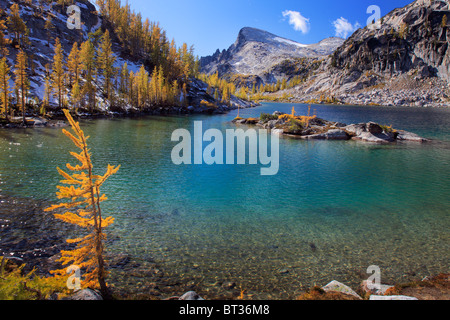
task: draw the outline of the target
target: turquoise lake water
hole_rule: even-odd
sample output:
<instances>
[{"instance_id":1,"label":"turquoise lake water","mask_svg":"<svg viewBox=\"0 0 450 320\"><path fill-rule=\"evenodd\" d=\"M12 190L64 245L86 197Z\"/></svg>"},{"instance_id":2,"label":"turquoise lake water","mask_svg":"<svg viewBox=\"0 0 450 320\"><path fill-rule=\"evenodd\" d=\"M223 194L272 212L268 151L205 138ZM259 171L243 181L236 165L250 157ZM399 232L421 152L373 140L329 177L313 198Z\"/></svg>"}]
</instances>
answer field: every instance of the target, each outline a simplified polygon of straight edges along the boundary
<instances>
[{"instance_id":1,"label":"turquoise lake water","mask_svg":"<svg viewBox=\"0 0 450 320\"><path fill-rule=\"evenodd\" d=\"M390 145L377 145L351 141L304 141L280 138L280 170L276 176L260 176L260 166L249 165L191 166L175 166L171 160L171 150L177 144L171 141L171 133L178 128L193 130L194 120L203 121L203 129L214 128L223 130L236 128L230 121L236 117L236 110L226 115L151 117L136 119L92 120L81 122L82 127L91 138L90 143L95 167L102 173L107 164L122 165L118 174L110 179L102 190L109 198L103 210L117 219L110 232L118 239L109 245L110 252L129 254L142 263L152 260L162 267L166 276L180 282L190 279L198 288L218 293L217 283L231 281L248 292L255 298L289 299L314 284L323 285L334 279L356 287L360 283L370 265L380 265L383 283L417 279L432 274L449 271L450 247L450 109L367 107L318 105L313 107L320 118L349 124L372 121L417 133L435 141L425 144L410 143ZM67 151L75 149L59 129L44 128L13 131L0 130L0 188L4 194L54 202L56 187L60 178L55 169L72 160ZM283 111L289 113L294 105L298 114L307 114L306 105L265 103L260 107L240 111L242 117L258 117L263 112ZM123 273L115 276L113 271L112 281L137 287L144 279Z\"/></svg>"}]
</instances>

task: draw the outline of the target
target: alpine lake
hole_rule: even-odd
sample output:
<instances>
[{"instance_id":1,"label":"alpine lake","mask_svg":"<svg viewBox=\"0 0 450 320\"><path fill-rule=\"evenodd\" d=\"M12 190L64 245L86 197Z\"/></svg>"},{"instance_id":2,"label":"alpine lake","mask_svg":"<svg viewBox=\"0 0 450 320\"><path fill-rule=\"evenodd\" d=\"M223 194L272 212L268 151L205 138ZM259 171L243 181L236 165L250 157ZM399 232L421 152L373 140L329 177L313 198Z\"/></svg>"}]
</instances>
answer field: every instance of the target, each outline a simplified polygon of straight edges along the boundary
<instances>
[{"instance_id":1,"label":"alpine lake","mask_svg":"<svg viewBox=\"0 0 450 320\"><path fill-rule=\"evenodd\" d=\"M174 165L170 155L176 143L170 140L174 130L182 128L193 131L195 121L202 121L203 129L237 129L231 121L237 116L237 110L224 115L152 116L137 118L82 120L81 127L90 138L89 143L96 173L103 174L108 164L121 166L119 172L108 180L102 190L109 198L102 204L103 214L115 217L115 223L108 229L107 251L113 266L109 279L109 285L129 292L152 295L163 298L193 290L205 298L234 298L244 289L248 299L294 299L305 289L337 280L355 288L371 275L366 273L368 266L377 265L381 269L382 283L390 284L420 279L426 276L449 272L450 248L450 109L312 105L319 118L348 124L372 121L416 133L433 141L426 143L399 143L382 145L353 141L314 141L280 138L279 174L271 176L262 176L258 165ZM56 169L75 162L68 152L77 150L58 128L0 130L0 193L12 198L31 199L44 205L56 202L56 187L61 179ZM240 111L240 117L259 117L261 113L291 112L293 105L298 114L307 115L308 105L298 104L264 103L259 107ZM32 229L14 230L17 239L27 238ZM40 234L54 232L40 226ZM22 210L11 206L8 210Z\"/></svg>"}]
</instances>

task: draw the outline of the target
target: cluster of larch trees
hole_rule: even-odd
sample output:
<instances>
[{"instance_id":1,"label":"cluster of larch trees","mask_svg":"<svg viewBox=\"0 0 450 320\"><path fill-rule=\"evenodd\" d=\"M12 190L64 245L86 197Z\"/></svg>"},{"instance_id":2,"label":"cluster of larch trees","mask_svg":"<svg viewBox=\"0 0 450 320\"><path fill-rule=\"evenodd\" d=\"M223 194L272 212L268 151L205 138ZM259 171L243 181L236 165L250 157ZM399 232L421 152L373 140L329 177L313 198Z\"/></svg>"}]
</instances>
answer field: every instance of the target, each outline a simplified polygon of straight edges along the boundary
<instances>
[{"instance_id":1,"label":"cluster of larch trees","mask_svg":"<svg viewBox=\"0 0 450 320\"><path fill-rule=\"evenodd\" d=\"M113 52L111 37L107 28L102 34L101 29L95 33L90 35L90 39L80 45L74 43L65 63L64 54L60 41L56 39L52 69L46 75L46 87L44 101L44 105L48 105L52 93L59 103L59 109L68 105L72 108L88 107L91 112L95 112L98 107L97 96L102 96L107 105L120 107L129 106L134 106L140 109L149 108L153 106L178 105L184 102L190 73L185 78L181 77L181 82L176 78L172 81L166 76L162 65L154 66L152 74L147 71L143 64L138 72L130 71L126 62L120 67L116 67L117 58ZM70 96L69 101L64 100L66 96Z\"/></svg>"},{"instance_id":2,"label":"cluster of larch trees","mask_svg":"<svg viewBox=\"0 0 450 320\"><path fill-rule=\"evenodd\" d=\"M94 113L98 108L99 96L103 98L105 105L121 107L132 106L142 109L155 106L176 105L186 105L187 89L191 77L198 76L199 61L194 55L194 49L185 43L177 49L174 40L168 41L164 30L160 28L158 23L150 23L148 19L143 22L140 14L132 13L129 5L122 6L118 0L107 1L97 1L103 21L103 27L90 34L88 40L80 44L74 43L66 59L60 39L51 39L53 27L51 15L47 14L45 26L48 32L48 44L54 43L54 55L52 61L45 66L46 71L44 76L45 90L41 105L42 114L48 108L52 97L57 101L59 108L85 108ZM31 58L26 55L29 30L21 17L19 4L15 3L11 7L7 21L0 21L0 90L1 112L7 120L11 113L11 94L15 93L16 102L22 113L24 123L30 84L28 76ZM127 62L117 68L117 58L112 48L113 44L109 30L113 30L115 38L118 38L122 49L134 60L139 60L144 62L138 72L130 71ZM14 68L15 87L12 91L9 84L11 68L6 57L9 53L8 47L13 45L19 49ZM74 4L73 0L59 0L58 4L67 5ZM10 39L5 39L4 29L14 36ZM52 1L42 0L41 2L51 3Z\"/></svg>"},{"instance_id":3,"label":"cluster of larch trees","mask_svg":"<svg viewBox=\"0 0 450 320\"><path fill-rule=\"evenodd\" d=\"M217 72L211 75L203 74L199 74L199 79L208 84L208 93L214 96L216 100L220 100L224 103L229 103L231 95L235 95L235 96L245 100L253 99L256 100L263 98L263 93L273 93L278 91L292 88L300 84L303 80L300 76L296 76L289 80L289 81L285 78L274 83L273 84L269 83L257 86L255 82L251 88L244 85L237 88L234 82L219 78L218 74ZM239 78L239 75L235 76Z\"/></svg>"},{"instance_id":4,"label":"cluster of larch trees","mask_svg":"<svg viewBox=\"0 0 450 320\"><path fill-rule=\"evenodd\" d=\"M303 81L301 77L299 76L294 76L293 78L288 81L286 78L279 80L275 83L271 84L270 83L266 84L262 84L258 87L254 86L251 93L254 94L269 92L270 93L288 89L292 88L298 85Z\"/></svg>"},{"instance_id":5,"label":"cluster of larch trees","mask_svg":"<svg viewBox=\"0 0 450 320\"><path fill-rule=\"evenodd\" d=\"M133 12L127 0L126 5L122 5L120 0L96 0L101 16L105 19L108 26L112 28L117 36L123 47L132 57L145 61L151 71L155 67L162 66L164 74L169 81L177 80L183 82L188 81L188 76L198 76L199 63L198 59L194 56L194 49L185 43L179 48L176 47L174 40L170 41L167 37L166 33L157 22L150 22L148 18L143 21L141 14Z\"/></svg>"},{"instance_id":6,"label":"cluster of larch trees","mask_svg":"<svg viewBox=\"0 0 450 320\"><path fill-rule=\"evenodd\" d=\"M225 79L220 79L217 72L211 75L202 74L199 75L199 79L208 84L207 92L214 97L216 101L220 101L225 104L229 105L231 100L231 95L236 95L236 87L233 82L229 82ZM247 99L246 95L245 97L240 98Z\"/></svg>"},{"instance_id":7,"label":"cluster of larch trees","mask_svg":"<svg viewBox=\"0 0 450 320\"><path fill-rule=\"evenodd\" d=\"M11 112L10 103L10 96L14 91L16 98L18 107L22 110L23 120L25 123L25 113L26 103L29 86L29 82L27 74L28 62L27 54L21 49L17 55L13 72L14 74L14 88L10 88L10 76L11 68L8 64L9 46L15 46L21 48L28 45L28 39L29 31L25 23L20 16L20 9L18 3L14 3L10 8L10 13L6 20L0 20L0 91L1 113L8 120ZM5 29L13 36L9 39L5 37Z\"/></svg>"},{"instance_id":8,"label":"cluster of larch trees","mask_svg":"<svg viewBox=\"0 0 450 320\"><path fill-rule=\"evenodd\" d=\"M144 65L155 74L155 67L157 73L162 73L169 86L173 86L173 81L176 80L181 89L182 85L188 83L190 77L198 77L199 73L199 60L194 54L194 50L193 46L189 47L185 42L181 47L177 48L174 40L169 41L165 32L157 22L150 22L148 18L143 20L141 14L132 11L128 1L123 6L120 0L96 0L101 16L106 20L105 23L113 30L120 42L123 48L131 57L145 62Z\"/></svg>"}]
</instances>

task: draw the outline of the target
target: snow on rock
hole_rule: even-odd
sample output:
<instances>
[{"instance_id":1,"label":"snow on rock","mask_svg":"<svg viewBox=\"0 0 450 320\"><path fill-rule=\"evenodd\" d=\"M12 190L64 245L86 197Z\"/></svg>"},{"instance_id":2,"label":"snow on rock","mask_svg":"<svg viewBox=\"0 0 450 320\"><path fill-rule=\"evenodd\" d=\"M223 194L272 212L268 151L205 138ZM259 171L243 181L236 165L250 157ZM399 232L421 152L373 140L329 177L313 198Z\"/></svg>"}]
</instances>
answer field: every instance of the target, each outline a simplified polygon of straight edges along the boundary
<instances>
[{"instance_id":1,"label":"snow on rock","mask_svg":"<svg viewBox=\"0 0 450 320\"><path fill-rule=\"evenodd\" d=\"M277 36L274 40L285 43L303 48L306 47L308 47L308 45L298 43L294 41L278 37Z\"/></svg>"}]
</instances>

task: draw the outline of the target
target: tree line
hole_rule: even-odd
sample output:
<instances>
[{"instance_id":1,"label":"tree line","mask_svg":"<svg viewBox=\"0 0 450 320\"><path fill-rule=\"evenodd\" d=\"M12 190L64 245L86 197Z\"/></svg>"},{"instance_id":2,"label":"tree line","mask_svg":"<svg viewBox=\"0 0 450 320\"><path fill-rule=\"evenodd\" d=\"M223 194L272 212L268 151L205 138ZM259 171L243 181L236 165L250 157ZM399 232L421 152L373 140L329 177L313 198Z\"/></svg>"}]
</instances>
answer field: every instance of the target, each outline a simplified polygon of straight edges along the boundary
<instances>
[{"instance_id":1,"label":"tree line","mask_svg":"<svg viewBox=\"0 0 450 320\"><path fill-rule=\"evenodd\" d=\"M241 99L248 100L262 100L270 98L263 93L273 93L284 90L293 88L303 82L305 80L300 76L295 76L288 80L285 78L274 83L263 83L258 86L255 82L250 82L239 86L234 83L243 81L237 81L241 75L235 75L229 80L219 77L218 72L214 72L216 73L209 75L202 73L199 75L199 79L208 84L207 92L217 100L226 104L230 103L231 94Z\"/></svg>"}]
</instances>

